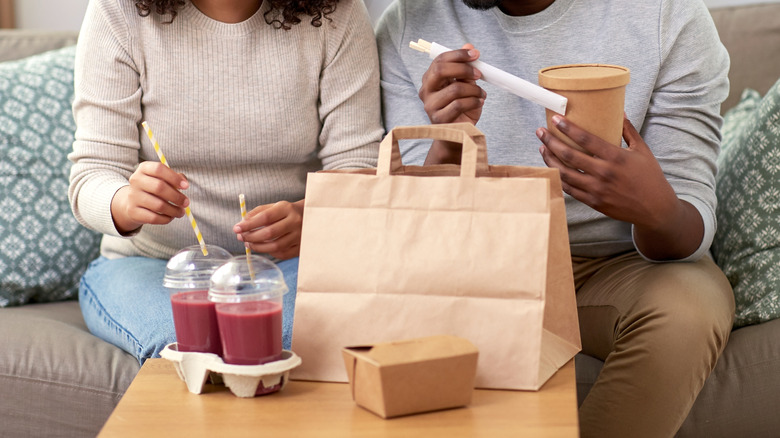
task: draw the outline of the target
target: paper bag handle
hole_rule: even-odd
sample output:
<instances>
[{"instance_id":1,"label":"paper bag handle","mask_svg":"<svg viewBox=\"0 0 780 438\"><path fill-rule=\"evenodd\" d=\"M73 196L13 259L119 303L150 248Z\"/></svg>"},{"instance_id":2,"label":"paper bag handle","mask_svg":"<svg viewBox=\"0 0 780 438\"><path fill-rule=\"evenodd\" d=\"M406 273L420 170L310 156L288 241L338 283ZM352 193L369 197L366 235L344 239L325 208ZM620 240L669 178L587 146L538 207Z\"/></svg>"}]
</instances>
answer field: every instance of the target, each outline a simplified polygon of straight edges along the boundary
<instances>
[{"instance_id":1,"label":"paper bag handle","mask_svg":"<svg viewBox=\"0 0 780 438\"><path fill-rule=\"evenodd\" d=\"M430 138L431 139L449 141L462 144L461 171L460 176L475 178L478 169L482 172L486 172L488 167L486 145L483 133L473 125L469 123L451 123L444 124L413 126L401 126L393 128L385 137L380 144L377 171L377 176L386 176L397 172L403 165L398 140Z\"/></svg>"}]
</instances>

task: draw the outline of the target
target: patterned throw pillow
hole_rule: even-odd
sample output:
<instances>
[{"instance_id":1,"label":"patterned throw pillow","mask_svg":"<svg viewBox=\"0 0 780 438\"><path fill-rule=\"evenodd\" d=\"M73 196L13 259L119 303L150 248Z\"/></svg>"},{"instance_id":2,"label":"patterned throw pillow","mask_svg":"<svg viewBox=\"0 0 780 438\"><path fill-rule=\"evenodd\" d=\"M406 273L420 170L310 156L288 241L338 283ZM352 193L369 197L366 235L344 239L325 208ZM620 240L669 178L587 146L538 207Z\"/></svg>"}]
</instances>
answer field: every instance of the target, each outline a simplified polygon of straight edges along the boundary
<instances>
[{"instance_id":1,"label":"patterned throw pillow","mask_svg":"<svg viewBox=\"0 0 780 438\"><path fill-rule=\"evenodd\" d=\"M77 296L78 282L87 265L98 254L100 235L83 228L73 217L67 198L70 163L66 157L72 146L75 125L71 108L73 97L73 71L75 47L70 46L17 61L0 63L0 307L68 299Z\"/></svg>"},{"instance_id":2,"label":"patterned throw pillow","mask_svg":"<svg viewBox=\"0 0 780 438\"><path fill-rule=\"evenodd\" d=\"M762 97L754 90L745 90L738 106L728 112L724 118L722 152L718 162L717 193L719 204L717 209L718 227L712 248L713 255L733 286L736 304L735 327L750 325L780 317L780 80Z\"/></svg>"}]
</instances>

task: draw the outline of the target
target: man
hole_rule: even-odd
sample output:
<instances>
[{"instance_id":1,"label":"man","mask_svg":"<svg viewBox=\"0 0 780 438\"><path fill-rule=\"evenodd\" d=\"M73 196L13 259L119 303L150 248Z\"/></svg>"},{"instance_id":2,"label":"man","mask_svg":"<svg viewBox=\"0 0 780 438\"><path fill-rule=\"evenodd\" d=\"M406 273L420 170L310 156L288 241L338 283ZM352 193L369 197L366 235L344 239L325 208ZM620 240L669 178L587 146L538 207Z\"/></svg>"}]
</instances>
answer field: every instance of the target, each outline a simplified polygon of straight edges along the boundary
<instances>
[{"instance_id":1,"label":"man","mask_svg":"<svg viewBox=\"0 0 780 438\"><path fill-rule=\"evenodd\" d=\"M396 0L384 13L376 28L381 67L385 129L396 126L471 121L487 135L489 163L559 168L565 194L583 351L606 362L598 379L579 409L582 437L672 437L680 427L726 343L733 319L733 297L729 282L707 254L716 227L714 179L720 140L720 105L727 95L729 58L718 37L706 6L699 0L607 0L595 2L571 0ZM576 142L585 152L569 147L546 130L544 108L479 80L481 72L466 63L478 59L534 83L541 68L560 64L595 63L621 65L631 70L631 83L627 86L622 149L582 130L564 117L554 119L557 128ZM406 164L459 162L459 150L446 142L402 142L402 154ZM421 39L460 49L439 55L435 60L408 48L408 42Z\"/></svg>"}]
</instances>

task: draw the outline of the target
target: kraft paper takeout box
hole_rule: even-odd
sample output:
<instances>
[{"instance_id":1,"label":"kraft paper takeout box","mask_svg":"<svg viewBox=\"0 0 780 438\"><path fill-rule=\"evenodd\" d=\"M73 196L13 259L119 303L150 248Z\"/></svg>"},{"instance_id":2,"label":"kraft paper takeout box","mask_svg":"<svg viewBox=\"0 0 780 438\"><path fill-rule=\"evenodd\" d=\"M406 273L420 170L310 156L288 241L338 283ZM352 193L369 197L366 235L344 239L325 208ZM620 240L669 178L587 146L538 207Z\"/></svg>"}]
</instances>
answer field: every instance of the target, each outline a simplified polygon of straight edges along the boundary
<instances>
[{"instance_id":1,"label":"kraft paper takeout box","mask_svg":"<svg viewBox=\"0 0 780 438\"><path fill-rule=\"evenodd\" d=\"M371 346L345 347L342 352L354 400L360 406L384 418L464 406L470 404L473 391L477 364L478 350L471 342L463 338L452 336L433 336L422 338L378 344Z\"/></svg>"}]
</instances>

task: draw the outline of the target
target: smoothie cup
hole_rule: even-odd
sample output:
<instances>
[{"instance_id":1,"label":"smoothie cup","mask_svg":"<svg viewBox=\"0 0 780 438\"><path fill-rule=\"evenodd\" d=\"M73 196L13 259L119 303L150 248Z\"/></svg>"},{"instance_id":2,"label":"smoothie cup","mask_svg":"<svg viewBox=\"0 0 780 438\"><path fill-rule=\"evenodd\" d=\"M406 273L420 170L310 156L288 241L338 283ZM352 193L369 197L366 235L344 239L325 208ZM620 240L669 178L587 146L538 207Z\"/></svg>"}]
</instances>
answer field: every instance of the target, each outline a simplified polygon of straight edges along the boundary
<instances>
[{"instance_id":1,"label":"smoothie cup","mask_svg":"<svg viewBox=\"0 0 780 438\"><path fill-rule=\"evenodd\" d=\"M538 74L539 85L558 94L565 96L568 100L565 116L574 124L616 146L621 147L625 94L626 85L630 82L630 70L624 67L602 64L570 64L548 67L540 70ZM547 128L557 137L575 149L582 150L579 146L557 129L550 120L555 112L546 109Z\"/></svg>"},{"instance_id":2,"label":"smoothie cup","mask_svg":"<svg viewBox=\"0 0 780 438\"><path fill-rule=\"evenodd\" d=\"M257 255L233 257L212 274L209 292L209 299L214 302L223 350L222 357L225 363L240 365L259 365L282 359L282 320L283 298L288 289L281 271L270 259ZM256 395L260 395L278 391L281 385L265 388L259 385Z\"/></svg>"},{"instance_id":3,"label":"smoothie cup","mask_svg":"<svg viewBox=\"0 0 780 438\"><path fill-rule=\"evenodd\" d=\"M207 244L208 256L204 256L199 245L194 245L182 249L167 262L163 284L171 293L171 301L178 351L187 352L203 352L221 355L222 349L217 323L214 303L208 300L208 292L211 276L217 268L231 258L231 254L222 248Z\"/></svg>"}]
</instances>

